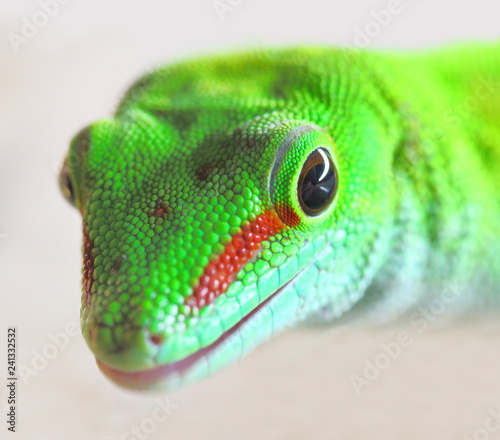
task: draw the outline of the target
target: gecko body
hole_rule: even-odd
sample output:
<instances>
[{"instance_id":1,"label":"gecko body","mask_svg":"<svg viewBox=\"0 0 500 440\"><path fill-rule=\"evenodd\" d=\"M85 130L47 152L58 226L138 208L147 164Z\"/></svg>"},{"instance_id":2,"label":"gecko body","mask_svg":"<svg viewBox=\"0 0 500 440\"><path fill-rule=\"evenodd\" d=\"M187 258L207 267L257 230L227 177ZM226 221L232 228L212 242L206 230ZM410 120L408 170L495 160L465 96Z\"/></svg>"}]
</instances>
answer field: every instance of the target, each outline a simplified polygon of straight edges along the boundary
<instances>
[{"instance_id":1,"label":"gecko body","mask_svg":"<svg viewBox=\"0 0 500 440\"><path fill-rule=\"evenodd\" d=\"M355 308L383 317L399 314L447 281L460 280L466 292L456 303L496 303L500 274L500 196L500 48L492 45L474 45L411 53L373 52L317 47L275 49L196 59L161 68L138 80L127 93L113 117L90 124L73 139L59 179L64 193L83 215L83 286L81 319L83 334L102 371L117 383L134 388L172 388L203 377L235 361L275 333L307 319L335 320Z\"/></svg>"}]
</instances>

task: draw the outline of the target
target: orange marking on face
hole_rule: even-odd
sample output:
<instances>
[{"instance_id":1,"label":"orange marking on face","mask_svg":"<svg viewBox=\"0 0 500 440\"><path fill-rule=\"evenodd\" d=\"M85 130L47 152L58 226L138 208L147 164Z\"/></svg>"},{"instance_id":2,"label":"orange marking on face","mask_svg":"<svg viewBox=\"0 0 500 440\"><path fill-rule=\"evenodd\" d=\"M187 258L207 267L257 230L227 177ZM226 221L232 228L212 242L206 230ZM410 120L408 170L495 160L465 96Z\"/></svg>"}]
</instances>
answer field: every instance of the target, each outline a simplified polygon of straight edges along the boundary
<instances>
[{"instance_id":1,"label":"orange marking on face","mask_svg":"<svg viewBox=\"0 0 500 440\"><path fill-rule=\"evenodd\" d=\"M226 245L223 253L217 257L206 266L203 274L194 288L193 293L186 301L188 305L200 308L213 302L215 298L224 293L234 279L236 275L246 263L252 259L261 246L261 243L282 230L285 226L278 216L272 211L268 211L258 216L254 221L248 223L241 228L241 231L234 235L231 241Z\"/></svg>"},{"instance_id":2,"label":"orange marking on face","mask_svg":"<svg viewBox=\"0 0 500 440\"><path fill-rule=\"evenodd\" d=\"M92 295L91 290L93 284L94 262L94 258L92 255L92 251L94 244L92 240L90 240L87 230L85 222L84 221L83 228L83 274L82 278L83 296L84 301L87 306L90 305Z\"/></svg>"}]
</instances>

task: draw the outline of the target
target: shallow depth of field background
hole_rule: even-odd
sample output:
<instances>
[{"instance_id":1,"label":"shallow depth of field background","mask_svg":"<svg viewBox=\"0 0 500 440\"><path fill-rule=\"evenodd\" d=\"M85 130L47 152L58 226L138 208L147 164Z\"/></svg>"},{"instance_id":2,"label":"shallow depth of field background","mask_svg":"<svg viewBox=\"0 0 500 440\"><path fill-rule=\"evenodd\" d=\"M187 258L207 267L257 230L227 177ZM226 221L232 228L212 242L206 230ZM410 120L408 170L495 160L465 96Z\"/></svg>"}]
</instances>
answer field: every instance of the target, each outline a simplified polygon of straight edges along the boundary
<instances>
[{"instance_id":1,"label":"shallow depth of field background","mask_svg":"<svg viewBox=\"0 0 500 440\"><path fill-rule=\"evenodd\" d=\"M469 318L451 323L437 315L434 323L420 333L405 320L375 329L358 327L298 329L275 338L236 365L202 382L166 396L131 393L117 388L100 374L77 328L80 297L81 225L80 215L64 201L57 188L57 171L73 134L89 122L110 115L128 84L156 65L191 56L229 49L296 43L412 48L468 39L498 40L500 8L491 1L470 2L415 0L268 2L263 0L131 1L64 0L66 4L51 9L51 17L45 20L42 6L36 0L0 4L0 271L1 313L0 378L6 374L6 325L18 326L19 362L26 372L19 381L18 434L7 434L5 422L0 425L1 438L34 439L229 439L425 439L500 438L487 417L500 416L499 344L500 324L491 318ZM358 396L351 382L351 375L362 375L367 361L371 362L404 330L412 341ZM5 420L6 387L0 383L0 407ZM41 25L29 34L24 34L34 18Z\"/></svg>"}]
</instances>

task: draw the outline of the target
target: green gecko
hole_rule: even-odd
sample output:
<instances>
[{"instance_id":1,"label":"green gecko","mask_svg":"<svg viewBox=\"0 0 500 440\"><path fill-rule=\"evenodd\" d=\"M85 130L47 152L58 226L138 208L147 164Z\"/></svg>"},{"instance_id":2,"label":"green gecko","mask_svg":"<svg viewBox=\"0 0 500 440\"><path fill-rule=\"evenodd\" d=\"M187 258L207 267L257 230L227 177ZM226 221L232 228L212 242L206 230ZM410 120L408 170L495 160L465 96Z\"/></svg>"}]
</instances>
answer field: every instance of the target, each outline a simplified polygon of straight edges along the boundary
<instances>
[{"instance_id":1,"label":"green gecko","mask_svg":"<svg viewBox=\"0 0 500 440\"><path fill-rule=\"evenodd\" d=\"M61 190L83 215L83 286L81 320L83 334L102 371L116 383L133 388L172 388L205 377L238 359L277 332L305 320L336 320L355 308L387 317L404 311L446 280L459 280L470 292L457 302L497 303L500 280L500 49L495 45L478 44L421 52L362 51L321 47L284 48L201 58L158 69L136 82L124 97L114 116L91 124L74 137L60 175Z\"/></svg>"}]
</instances>

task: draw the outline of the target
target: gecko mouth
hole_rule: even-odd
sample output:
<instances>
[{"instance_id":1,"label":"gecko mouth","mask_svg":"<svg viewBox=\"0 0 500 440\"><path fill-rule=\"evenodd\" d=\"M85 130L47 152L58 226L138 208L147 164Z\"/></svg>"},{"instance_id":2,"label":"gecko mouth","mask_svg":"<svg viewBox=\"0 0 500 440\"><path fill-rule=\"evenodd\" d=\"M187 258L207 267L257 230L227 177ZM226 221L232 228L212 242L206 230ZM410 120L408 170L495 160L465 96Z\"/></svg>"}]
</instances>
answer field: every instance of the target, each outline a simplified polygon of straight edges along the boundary
<instances>
[{"instance_id":1,"label":"gecko mouth","mask_svg":"<svg viewBox=\"0 0 500 440\"><path fill-rule=\"evenodd\" d=\"M231 328L224 332L216 341L181 360L140 371L133 372L129 372L113 368L102 362L96 356L96 362L100 370L111 380L121 386L132 389L144 390L156 388L163 384L168 384L169 379L177 379L187 372L214 352L228 339L234 336L244 324L250 320L274 298L282 292L293 280L292 279L276 291Z\"/></svg>"}]
</instances>

